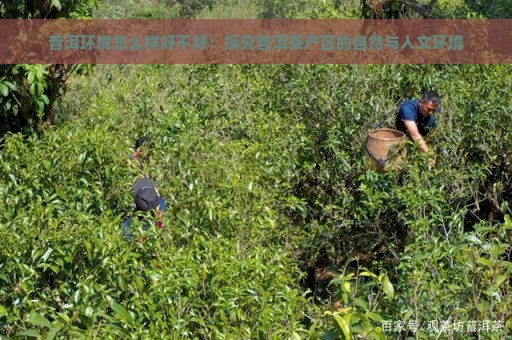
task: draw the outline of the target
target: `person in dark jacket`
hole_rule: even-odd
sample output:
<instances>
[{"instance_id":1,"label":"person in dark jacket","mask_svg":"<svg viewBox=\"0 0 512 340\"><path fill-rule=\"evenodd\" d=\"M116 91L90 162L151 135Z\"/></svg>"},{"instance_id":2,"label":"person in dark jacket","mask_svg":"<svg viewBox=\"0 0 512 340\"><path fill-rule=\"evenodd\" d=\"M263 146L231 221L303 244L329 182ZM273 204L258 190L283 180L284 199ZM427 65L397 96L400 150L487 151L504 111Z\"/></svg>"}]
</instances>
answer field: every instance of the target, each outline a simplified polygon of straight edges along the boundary
<instances>
[{"instance_id":1,"label":"person in dark jacket","mask_svg":"<svg viewBox=\"0 0 512 340\"><path fill-rule=\"evenodd\" d=\"M156 227L160 229L163 228L162 218L162 214L166 209L166 203L163 197L161 197L153 180L148 177L142 177L137 179L133 186L133 205L136 211L141 212L152 212L152 216L155 220ZM132 216L128 216L120 223L124 239L131 240L133 237L132 232L133 218ZM144 224L144 230L148 229L150 225L150 222Z\"/></svg>"},{"instance_id":2,"label":"person in dark jacket","mask_svg":"<svg viewBox=\"0 0 512 340\"><path fill-rule=\"evenodd\" d=\"M130 155L130 159L135 160L145 161L149 158L152 148L153 150L154 144L150 135L146 135L137 139L135 142L134 148L134 152Z\"/></svg>"}]
</instances>

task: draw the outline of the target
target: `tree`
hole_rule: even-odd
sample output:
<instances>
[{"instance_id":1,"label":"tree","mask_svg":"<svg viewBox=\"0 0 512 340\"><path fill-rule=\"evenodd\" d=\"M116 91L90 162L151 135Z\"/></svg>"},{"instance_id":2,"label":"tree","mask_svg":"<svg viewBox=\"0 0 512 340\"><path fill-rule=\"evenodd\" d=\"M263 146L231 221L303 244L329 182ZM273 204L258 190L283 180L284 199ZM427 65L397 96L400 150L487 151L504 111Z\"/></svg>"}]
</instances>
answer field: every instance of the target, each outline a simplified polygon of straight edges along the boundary
<instances>
[{"instance_id":1,"label":"tree","mask_svg":"<svg viewBox=\"0 0 512 340\"><path fill-rule=\"evenodd\" d=\"M54 64L50 65L0 65L0 118L3 122L0 126L0 135L8 131L16 132L28 128L36 127L39 131L46 125L52 125L56 119L53 108L56 101L64 92L66 82L70 75L75 72L83 73L88 71L92 68L87 65L71 65ZM97 6L97 0L15 0L0 3L0 19L50 19L69 18L74 19L91 17L93 9Z\"/></svg>"},{"instance_id":2,"label":"tree","mask_svg":"<svg viewBox=\"0 0 512 340\"><path fill-rule=\"evenodd\" d=\"M437 1L438 0L431 0L428 6L414 1L404 0L361 0L362 12L364 18L369 19L398 19L406 17L409 14L415 13L415 15L419 15L424 18L433 18L431 12Z\"/></svg>"}]
</instances>

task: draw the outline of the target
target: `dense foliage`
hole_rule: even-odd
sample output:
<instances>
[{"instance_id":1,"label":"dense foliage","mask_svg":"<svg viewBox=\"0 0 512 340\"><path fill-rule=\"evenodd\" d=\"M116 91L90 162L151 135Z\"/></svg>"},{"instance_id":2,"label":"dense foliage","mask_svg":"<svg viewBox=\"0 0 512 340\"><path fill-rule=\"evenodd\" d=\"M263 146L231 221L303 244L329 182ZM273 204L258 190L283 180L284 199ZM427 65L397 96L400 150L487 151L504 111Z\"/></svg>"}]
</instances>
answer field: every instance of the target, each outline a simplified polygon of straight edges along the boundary
<instances>
[{"instance_id":1,"label":"dense foliage","mask_svg":"<svg viewBox=\"0 0 512 340\"><path fill-rule=\"evenodd\" d=\"M372 324L352 331L370 331L381 320L415 320L420 324L432 320L505 320L508 315L510 264L501 257L510 242L510 147L510 66L257 66L131 67L103 67L93 79L94 89L84 86L86 79L75 82L70 96L60 110L80 116L40 138L8 137L1 157L4 210L2 217L2 302L6 334L42 325L31 321L46 317L40 332L110 334L115 329L136 334L244 334L250 338L261 332L279 337L306 330L307 320L322 320L299 290L310 288L310 302L341 304L340 311L353 314L352 324L365 315L373 318ZM401 97L417 95L425 87L436 87L445 96L440 130L430 140L438 155L438 168L432 169L411 147L408 165L402 173L380 175L367 170L361 147L367 128ZM149 171L172 209L165 215L165 230L139 231L150 240L143 243L123 241L118 224L131 205L129 187L138 173L125 162L134 138L149 131L158 138ZM364 265L377 275L369 281L361 275ZM299 274L312 268L312 278Z\"/></svg>"},{"instance_id":2,"label":"dense foliage","mask_svg":"<svg viewBox=\"0 0 512 340\"><path fill-rule=\"evenodd\" d=\"M511 154L512 140L512 65L213 65L209 66L115 65L97 67L92 75L70 77L68 92L55 109L62 122L41 135L10 133L2 137L0 155L0 324L0 336L114 338L327 338L481 338L504 339L512 330L511 314L512 174ZM409 143L407 162L400 171L382 174L370 170L362 148L368 129L405 98L417 97L426 89L436 89L442 96L442 112L438 117L439 127L427 140L437 156L435 167ZM163 230L135 222L133 239L125 239L119 224L126 215L132 215L130 188L139 171L127 161L135 139L151 133L155 143L150 162L143 168L155 181L169 208L163 216ZM303 11L304 16L325 17L358 15L347 8L338 13L335 4L320 3ZM225 15L214 7L203 11L214 17ZM140 6L137 13L151 13L149 7ZM102 13L118 11L112 7L103 8ZM391 115L385 125L392 126Z\"/></svg>"}]
</instances>

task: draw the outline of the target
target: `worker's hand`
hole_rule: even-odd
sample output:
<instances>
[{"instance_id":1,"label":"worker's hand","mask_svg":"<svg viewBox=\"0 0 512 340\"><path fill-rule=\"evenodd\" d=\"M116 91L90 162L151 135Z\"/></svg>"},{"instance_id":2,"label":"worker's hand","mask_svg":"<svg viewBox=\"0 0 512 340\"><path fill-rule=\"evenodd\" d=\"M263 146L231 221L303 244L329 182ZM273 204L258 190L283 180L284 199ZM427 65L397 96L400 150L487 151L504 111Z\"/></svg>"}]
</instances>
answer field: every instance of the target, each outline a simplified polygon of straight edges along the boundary
<instances>
[{"instance_id":1,"label":"worker's hand","mask_svg":"<svg viewBox=\"0 0 512 340\"><path fill-rule=\"evenodd\" d=\"M436 164L436 154L430 150L430 151L426 153L428 164L429 169L435 168Z\"/></svg>"},{"instance_id":2,"label":"worker's hand","mask_svg":"<svg viewBox=\"0 0 512 340\"><path fill-rule=\"evenodd\" d=\"M433 157L429 157L428 161L429 163L429 168L435 168L436 164L436 159Z\"/></svg>"}]
</instances>

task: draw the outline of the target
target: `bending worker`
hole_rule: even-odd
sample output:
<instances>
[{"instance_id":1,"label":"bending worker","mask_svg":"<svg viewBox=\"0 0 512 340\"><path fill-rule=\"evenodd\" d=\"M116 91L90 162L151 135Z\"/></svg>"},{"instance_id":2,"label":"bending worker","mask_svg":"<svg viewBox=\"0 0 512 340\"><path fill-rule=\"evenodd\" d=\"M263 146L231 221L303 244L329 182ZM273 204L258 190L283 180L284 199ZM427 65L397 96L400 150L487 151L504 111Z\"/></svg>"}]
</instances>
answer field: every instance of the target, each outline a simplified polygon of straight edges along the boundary
<instances>
[{"instance_id":1,"label":"bending worker","mask_svg":"<svg viewBox=\"0 0 512 340\"><path fill-rule=\"evenodd\" d=\"M433 115L439 111L440 98L437 92L433 91L425 91L420 99L416 100L413 99L405 101L401 106L397 115L396 122L396 129L401 131L408 135L414 142L416 142L421 152L428 153L430 149L423 138L429 133L431 129L437 126L435 119Z\"/></svg>"}]
</instances>

